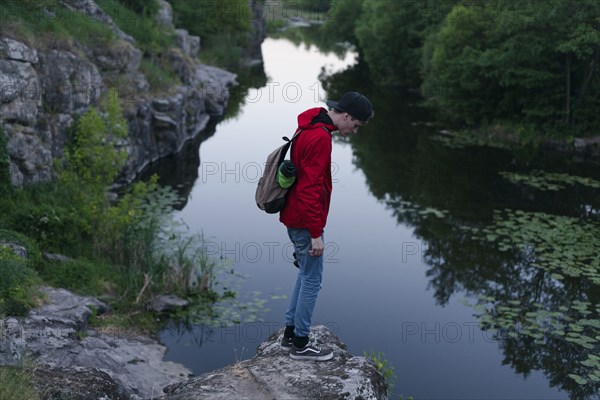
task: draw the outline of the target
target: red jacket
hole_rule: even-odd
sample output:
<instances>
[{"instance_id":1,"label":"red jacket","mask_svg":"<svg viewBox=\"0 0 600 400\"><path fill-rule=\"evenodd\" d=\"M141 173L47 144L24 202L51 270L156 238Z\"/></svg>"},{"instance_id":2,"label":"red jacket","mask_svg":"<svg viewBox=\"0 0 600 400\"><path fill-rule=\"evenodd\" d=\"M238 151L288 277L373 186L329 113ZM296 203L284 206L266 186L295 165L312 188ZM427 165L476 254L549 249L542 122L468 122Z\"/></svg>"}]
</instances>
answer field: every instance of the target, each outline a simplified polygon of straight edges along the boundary
<instances>
[{"instance_id":1,"label":"red jacket","mask_svg":"<svg viewBox=\"0 0 600 400\"><path fill-rule=\"evenodd\" d=\"M303 129L298 138L294 140L291 150L291 160L296 165L297 171L296 182L288 192L285 206L280 213L280 221L288 227L293 228L305 228L310 230L311 237L316 238L320 236L326 224L332 190L331 161L332 140L330 132L336 129L324 108L311 108L298 116L298 129Z\"/></svg>"}]
</instances>

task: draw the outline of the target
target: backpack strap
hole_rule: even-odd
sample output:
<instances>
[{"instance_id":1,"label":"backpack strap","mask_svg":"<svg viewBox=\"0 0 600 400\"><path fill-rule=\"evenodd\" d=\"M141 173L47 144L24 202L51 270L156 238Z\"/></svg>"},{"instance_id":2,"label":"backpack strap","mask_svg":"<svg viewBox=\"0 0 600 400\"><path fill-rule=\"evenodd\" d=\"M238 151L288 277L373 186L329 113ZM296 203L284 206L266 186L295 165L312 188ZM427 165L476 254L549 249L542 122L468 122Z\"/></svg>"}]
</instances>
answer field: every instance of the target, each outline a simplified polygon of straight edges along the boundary
<instances>
[{"instance_id":1,"label":"backpack strap","mask_svg":"<svg viewBox=\"0 0 600 400\"><path fill-rule=\"evenodd\" d=\"M302 131L302 129L298 129L293 136L292 139L290 139L286 136L283 136L282 139L287 142L291 142L297 138Z\"/></svg>"},{"instance_id":2,"label":"backpack strap","mask_svg":"<svg viewBox=\"0 0 600 400\"><path fill-rule=\"evenodd\" d=\"M299 135L302 131L302 129L298 129L290 140L287 136L283 136L282 139L287 142L291 142L295 140ZM331 134L331 133L328 129L323 126L321 126L327 133Z\"/></svg>"}]
</instances>

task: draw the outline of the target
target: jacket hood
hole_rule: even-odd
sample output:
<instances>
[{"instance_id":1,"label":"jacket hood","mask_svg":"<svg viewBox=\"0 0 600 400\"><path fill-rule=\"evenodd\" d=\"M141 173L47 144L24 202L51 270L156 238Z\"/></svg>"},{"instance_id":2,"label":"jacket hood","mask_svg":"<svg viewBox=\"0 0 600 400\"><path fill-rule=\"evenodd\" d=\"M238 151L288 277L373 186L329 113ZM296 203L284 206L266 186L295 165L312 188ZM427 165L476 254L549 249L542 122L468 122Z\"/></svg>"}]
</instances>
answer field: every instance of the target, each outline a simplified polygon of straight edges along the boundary
<instances>
[{"instance_id":1,"label":"jacket hood","mask_svg":"<svg viewBox=\"0 0 600 400\"><path fill-rule=\"evenodd\" d=\"M309 109L298 115L298 129L306 129L312 127L320 127L322 126L326 128L330 131L337 130L327 113L326 109L321 107L317 107Z\"/></svg>"}]
</instances>

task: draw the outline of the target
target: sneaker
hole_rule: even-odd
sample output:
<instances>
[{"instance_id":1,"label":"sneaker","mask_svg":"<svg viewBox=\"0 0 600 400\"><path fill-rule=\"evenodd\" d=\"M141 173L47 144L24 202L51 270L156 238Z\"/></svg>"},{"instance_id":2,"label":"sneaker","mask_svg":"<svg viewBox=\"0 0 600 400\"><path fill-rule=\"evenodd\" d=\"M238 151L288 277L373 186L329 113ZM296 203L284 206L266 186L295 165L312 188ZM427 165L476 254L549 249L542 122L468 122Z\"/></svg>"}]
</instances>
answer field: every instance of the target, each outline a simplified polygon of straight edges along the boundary
<instances>
[{"instance_id":1,"label":"sneaker","mask_svg":"<svg viewBox=\"0 0 600 400\"><path fill-rule=\"evenodd\" d=\"M297 360L304 360L325 361L330 360L333 356L333 352L331 349L323 347L323 348L318 346L310 343L300 349L292 345L290 353L290 358Z\"/></svg>"},{"instance_id":2,"label":"sneaker","mask_svg":"<svg viewBox=\"0 0 600 400\"><path fill-rule=\"evenodd\" d=\"M293 337L290 337L288 338L284 336L281 341L281 347L283 348L290 349L293 345Z\"/></svg>"}]
</instances>

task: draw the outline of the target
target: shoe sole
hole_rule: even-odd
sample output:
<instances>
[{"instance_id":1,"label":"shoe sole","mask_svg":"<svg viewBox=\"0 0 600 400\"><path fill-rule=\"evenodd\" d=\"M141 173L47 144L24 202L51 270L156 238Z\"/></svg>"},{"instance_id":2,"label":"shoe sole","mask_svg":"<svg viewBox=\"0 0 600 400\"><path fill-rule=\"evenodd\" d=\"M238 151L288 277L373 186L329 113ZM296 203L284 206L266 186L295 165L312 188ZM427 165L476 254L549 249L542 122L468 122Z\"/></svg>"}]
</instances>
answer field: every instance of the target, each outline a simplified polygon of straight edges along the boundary
<instances>
[{"instance_id":1,"label":"shoe sole","mask_svg":"<svg viewBox=\"0 0 600 400\"><path fill-rule=\"evenodd\" d=\"M333 358L333 353L325 354L327 355L317 356L306 356L298 355L290 353L290 357L295 360L304 360L323 361L327 361Z\"/></svg>"}]
</instances>

